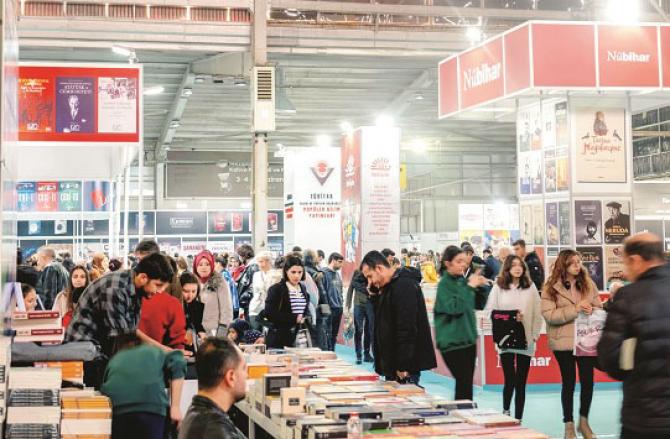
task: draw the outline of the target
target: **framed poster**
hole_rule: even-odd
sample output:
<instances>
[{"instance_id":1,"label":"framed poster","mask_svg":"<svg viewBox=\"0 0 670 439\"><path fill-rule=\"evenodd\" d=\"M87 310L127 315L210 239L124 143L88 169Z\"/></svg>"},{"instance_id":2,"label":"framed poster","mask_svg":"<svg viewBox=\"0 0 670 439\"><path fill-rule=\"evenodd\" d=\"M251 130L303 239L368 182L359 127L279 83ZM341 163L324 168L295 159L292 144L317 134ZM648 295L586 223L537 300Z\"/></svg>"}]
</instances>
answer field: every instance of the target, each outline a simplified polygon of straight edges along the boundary
<instances>
[{"instance_id":1,"label":"framed poster","mask_svg":"<svg viewBox=\"0 0 670 439\"><path fill-rule=\"evenodd\" d=\"M624 108L609 108L589 107L575 109L574 116L575 122L573 144L575 148L576 179L577 183L626 183L626 150L625 139L626 135L625 126L626 119Z\"/></svg>"},{"instance_id":2,"label":"framed poster","mask_svg":"<svg viewBox=\"0 0 670 439\"><path fill-rule=\"evenodd\" d=\"M623 246L605 246L605 275L606 283L605 287L609 289L611 282L623 279L624 274L623 255Z\"/></svg>"},{"instance_id":3,"label":"framed poster","mask_svg":"<svg viewBox=\"0 0 670 439\"><path fill-rule=\"evenodd\" d=\"M565 246L571 245L571 226L570 201L562 201L558 203L558 212L559 234L559 241L560 245Z\"/></svg>"},{"instance_id":4,"label":"framed poster","mask_svg":"<svg viewBox=\"0 0 670 439\"><path fill-rule=\"evenodd\" d=\"M533 226L533 241L532 241L534 245L543 245L545 241L545 228L544 211L544 207L541 203L537 203L532 205L533 213L532 212Z\"/></svg>"},{"instance_id":5,"label":"framed poster","mask_svg":"<svg viewBox=\"0 0 670 439\"><path fill-rule=\"evenodd\" d=\"M522 204L520 207L520 230L521 238L528 244L533 242L532 225L533 227L533 210L531 204Z\"/></svg>"},{"instance_id":6,"label":"framed poster","mask_svg":"<svg viewBox=\"0 0 670 439\"><path fill-rule=\"evenodd\" d=\"M551 193L556 192L557 183L556 178L556 167L555 150L549 150L545 152L545 193Z\"/></svg>"},{"instance_id":7,"label":"framed poster","mask_svg":"<svg viewBox=\"0 0 670 439\"><path fill-rule=\"evenodd\" d=\"M519 195L531 195L531 154L527 152L523 153L519 153Z\"/></svg>"},{"instance_id":8,"label":"framed poster","mask_svg":"<svg viewBox=\"0 0 670 439\"><path fill-rule=\"evenodd\" d=\"M555 104L555 121L556 143L555 143L557 147L563 146L567 146L569 142L569 138L567 113L567 102L562 102Z\"/></svg>"},{"instance_id":9,"label":"framed poster","mask_svg":"<svg viewBox=\"0 0 670 439\"><path fill-rule=\"evenodd\" d=\"M588 273L600 291L604 290L603 273L603 251L602 247L596 247L591 246L587 247L577 247L577 251L582 255L583 264Z\"/></svg>"},{"instance_id":10,"label":"framed poster","mask_svg":"<svg viewBox=\"0 0 670 439\"><path fill-rule=\"evenodd\" d=\"M577 245L583 245L602 244L602 227L601 204L601 200L575 200L575 225L576 241Z\"/></svg>"},{"instance_id":11,"label":"framed poster","mask_svg":"<svg viewBox=\"0 0 670 439\"><path fill-rule=\"evenodd\" d=\"M604 239L606 244L621 244L631 234L630 213L630 203L626 200L603 200L604 208L603 214L604 232Z\"/></svg>"},{"instance_id":12,"label":"framed poster","mask_svg":"<svg viewBox=\"0 0 670 439\"><path fill-rule=\"evenodd\" d=\"M546 231L547 245L554 246L559 245L559 220L558 203L554 202L546 203L545 207L546 217Z\"/></svg>"},{"instance_id":13,"label":"framed poster","mask_svg":"<svg viewBox=\"0 0 670 439\"><path fill-rule=\"evenodd\" d=\"M555 162L556 184L556 191L560 192L564 192L569 190L569 181L568 158L568 147L556 149L555 156Z\"/></svg>"},{"instance_id":14,"label":"framed poster","mask_svg":"<svg viewBox=\"0 0 670 439\"><path fill-rule=\"evenodd\" d=\"M542 176L543 172L542 151L530 152L530 170L531 194L542 194L543 190L543 185Z\"/></svg>"}]
</instances>

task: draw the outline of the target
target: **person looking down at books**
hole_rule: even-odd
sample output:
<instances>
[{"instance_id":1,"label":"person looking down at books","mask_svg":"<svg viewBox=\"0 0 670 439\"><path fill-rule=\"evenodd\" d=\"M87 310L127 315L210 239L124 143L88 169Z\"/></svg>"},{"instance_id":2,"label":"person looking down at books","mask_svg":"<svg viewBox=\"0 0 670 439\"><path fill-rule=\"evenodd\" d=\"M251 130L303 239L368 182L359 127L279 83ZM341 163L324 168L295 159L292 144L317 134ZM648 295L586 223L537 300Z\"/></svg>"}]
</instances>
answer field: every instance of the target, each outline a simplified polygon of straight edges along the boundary
<instances>
[{"instance_id":1,"label":"person looking down at books","mask_svg":"<svg viewBox=\"0 0 670 439\"><path fill-rule=\"evenodd\" d=\"M559 365L562 380L561 397L566 439L576 439L575 426L573 419L573 403L576 378L575 365L579 369L580 387L580 418L578 428L585 439L590 439L595 437L589 425L588 420L593 393L593 380L596 357L574 356L575 340L575 322L579 313L592 314L594 308L602 308L597 287L582 264L581 254L573 250L567 249L560 252L554 264L552 272L544 286L541 296L542 303L541 310L547 325L547 334L549 345Z\"/></svg>"},{"instance_id":2,"label":"person looking down at books","mask_svg":"<svg viewBox=\"0 0 670 439\"><path fill-rule=\"evenodd\" d=\"M509 415L512 396L515 395L515 418L522 420L524 411L526 383L530 367L531 359L534 355L537 341L540 335L542 324L541 303L539 294L528 273L528 268L523 260L517 256L509 256L505 260L489 296L485 310L489 313L499 311L511 311L516 313L516 321L522 323L524 335L523 339L526 347L504 348L497 346L504 374L503 407L504 413ZM506 341L512 339L511 335L507 333L502 336L508 337ZM494 332L498 329L494 326Z\"/></svg>"},{"instance_id":3,"label":"person looking down at books","mask_svg":"<svg viewBox=\"0 0 670 439\"><path fill-rule=\"evenodd\" d=\"M367 279L371 287L380 292L373 299L375 308L373 346L375 371L388 380L419 385L421 371L429 370L437 366L424 297L420 286L421 275L418 270L404 268L392 269L389 261L381 252L371 251L364 256L359 269Z\"/></svg>"},{"instance_id":4,"label":"person looking down at books","mask_svg":"<svg viewBox=\"0 0 670 439\"><path fill-rule=\"evenodd\" d=\"M90 283L89 273L84 265L77 265L70 271L70 279L68 287L57 295L52 309L59 312L62 318L62 324L64 328L68 327L73 315L74 310L77 305L82 293Z\"/></svg>"},{"instance_id":5,"label":"person looking down at books","mask_svg":"<svg viewBox=\"0 0 670 439\"><path fill-rule=\"evenodd\" d=\"M166 352L155 346L144 343L134 332L118 335L116 342L116 352L110 361L105 371L101 392L111 399L113 409L112 426L112 439L164 439L167 413L172 423L177 424L181 421L180 402L186 367L186 363L181 352L177 350ZM164 392L166 379L169 383L169 393Z\"/></svg>"},{"instance_id":6,"label":"person looking down at books","mask_svg":"<svg viewBox=\"0 0 670 439\"><path fill-rule=\"evenodd\" d=\"M207 335L202 323L204 306L198 299L200 291L200 286L196 277L191 273L185 270L180 277L180 281L184 301L183 303L186 325L185 348L191 352L194 353L199 342L205 339Z\"/></svg>"},{"instance_id":7,"label":"person looking down at books","mask_svg":"<svg viewBox=\"0 0 670 439\"><path fill-rule=\"evenodd\" d=\"M91 341L99 347L98 369L85 374L85 382L90 386L99 387L101 374L108 359L113 352L114 341L117 336L135 330L139 323L142 300L145 296L149 298L158 292L164 290L172 279L173 271L170 264L164 256L155 252L143 258L133 270L121 270L107 275L90 284L80 297L78 306L74 311L72 320L66 331L65 341Z\"/></svg>"},{"instance_id":8,"label":"person looking down at books","mask_svg":"<svg viewBox=\"0 0 670 439\"><path fill-rule=\"evenodd\" d=\"M665 263L662 238L649 233L639 233L628 238L624 243L623 258L625 278L633 283L620 287L609 307L606 323L598 347L599 362L611 377L623 381L623 400L621 416L622 427L621 439L649 439L670 437L670 368L667 363L670 356L670 296L667 289L670 284L670 267Z\"/></svg>"},{"instance_id":9,"label":"person looking down at books","mask_svg":"<svg viewBox=\"0 0 670 439\"><path fill-rule=\"evenodd\" d=\"M455 380L455 400L472 400L473 394L473 379L476 357L476 342L477 336L475 310L485 308L490 282L481 274L483 267L472 270L470 266L471 257L468 253L468 246L461 248L454 246L448 246L442 255L440 271L441 277L438 285L434 311L434 317L436 344L446 364Z\"/></svg>"},{"instance_id":10,"label":"person looking down at books","mask_svg":"<svg viewBox=\"0 0 670 439\"><path fill-rule=\"evenodd\" d=\"M205 340L196 354L196 366L198 378L198 393L193 397L192 402L184 418L179 431L179 439L245 439L244 434L235 426L228 413L234 404L244 399L246 395L247 367L243 354L235 344L227 339L210 337Z\"/></svg>"},{"instance_id":11,"label":"person looking down at books","mask_svg":"<svg viewBox=\"0 0 670 439\"><path fill-rule=\"evenodd\" d=\"M26 284L22 284L21 287L24 304L26 312L35 311L37 308L38 301L37 300L37 294L35 288L30 285Z\"/></svg>"},{"instance_id":12,"label":"person looking down at books","mask_svg":"<svg viewBox=\"0 0 670 439\"><path fill-rule=\"evenodd\" d=\"M282 348L294 345L298 326L304 324L309 308L309 297L305 287L302 282L305 278L305 269L302 261L298 256L291 254L285 258L281 281L269 288L263 312L266 318L272 325L266 337L266 343L269 348Z\"/></svg>"}]
</instances>

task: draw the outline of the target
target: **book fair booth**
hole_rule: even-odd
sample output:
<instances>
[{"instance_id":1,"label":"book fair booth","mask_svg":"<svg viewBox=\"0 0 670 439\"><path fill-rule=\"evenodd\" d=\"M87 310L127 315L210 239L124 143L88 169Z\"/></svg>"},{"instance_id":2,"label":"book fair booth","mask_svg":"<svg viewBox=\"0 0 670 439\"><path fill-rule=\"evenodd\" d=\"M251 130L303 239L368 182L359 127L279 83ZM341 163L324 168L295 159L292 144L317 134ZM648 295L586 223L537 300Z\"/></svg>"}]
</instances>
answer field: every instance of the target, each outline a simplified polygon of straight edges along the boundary
<instances>
[{"instance_id":1,"label":"book fair booth","mask_svg":"<svg viewBox=\"0 0 670 439\"><path fill-rule=\"evenodd\" d=\"M439 65L439 119L516 120L519 214L519 235L538 253L548 273L560 250L572 247L582 254L585 265L604 297L611 281L619 279L622 273L622 242L634 231L633 188L633 131L631 125L632 114L661 106L670 86L670 26L659 24L626 25L588 22L539 22L531 21L488 40L479 45L442 61ZM475 381L480 385L498 385L504 382L493 341L484 319L479 319L481 332ZM543 334L538 342L538 350L532 363L528 382L532 384L560 383L560 375ZM596 371L596 382L611 381L604 373Z\"/></svg>"}]
</instances>

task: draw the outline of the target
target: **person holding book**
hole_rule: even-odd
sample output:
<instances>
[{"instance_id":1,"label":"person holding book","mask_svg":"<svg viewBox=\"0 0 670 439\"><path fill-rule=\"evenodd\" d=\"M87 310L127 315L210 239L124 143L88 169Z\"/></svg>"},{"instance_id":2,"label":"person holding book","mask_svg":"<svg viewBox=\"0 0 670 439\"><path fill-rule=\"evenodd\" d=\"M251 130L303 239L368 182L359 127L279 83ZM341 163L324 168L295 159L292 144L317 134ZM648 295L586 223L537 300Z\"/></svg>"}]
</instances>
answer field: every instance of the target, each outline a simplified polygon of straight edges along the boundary
<instances>
[{"instance_id":1,"label":"person holding book","mask_svg":"<svg viewBox=\"0 0 670 439\"><path fill-rule=\"evenodd\" d=\"M481 274L482 267L473 271L470 266L471 256L466 255L467 249L455 246L448 246L442 255L440 271L441 277L438 287L434 311L435 334L437 347L440 351L445 362L456 382L455 391L455 400L467 399L472 401L473 393L473 379L476 357L476 343L477 337L475 309L484 309L488 295L490 281Z\"/></svg>"},{"instance_id":2,"label":"person holding book","mask_svg":"<svg viewBox=\"0 0 670 439\"><path fill-rule=\"evenodd\" d=\"M561 398L566 439L576 439L575 426L573 419L573 402L576 378L575 366L579 369L579 375L581 387L580 398L580 418L578 428L585 439L590 439L595 437L589 425L588 420L593 393L596 358L587 356L575 356L573 353L575 345L575 321L580 313L591 314L594 308L602 308L597 287L582 264L581 254L573 250L567 249L560 252L554 264L552 272L544 286L541 296L542 304L542 314L546 322L549 345L559 365L562 379Z\"/></svg>"},{"instance_id":3,"label":"person holding book","mask_svg":"<svg viewBox=\"0 0 670 439\"><path fill-rule=\"evenodd\" d=\"M536 345L542 326L541 301L537 290L528 273L528 268L523 260L517 256L510 256L505 259L501 270L490 293L485 310L489 312L498 310L517 311L516 320L522 323L527 347L514 349L499 349L500 360L504 374L503 407L505 414L509 415L512 397L515 396L515 418L522 420L524 411L526 383L530 367L531 358L534 356Z\"/></svg>"},{"instance_id":4,"label":"person holding book","mask_svg":"<svg viewBox=\"0 0 670 439\"><path fill-rule=\"evenodd\" d=\"M62 318L62 324L64 328L67 328L72 318L72 315L82 293L90 283L90 278L89 273L84 265L77 265L70 271L70 279L68 287L57 295L52 309L59 311Z\"/></svg>"},{"instance_id":5,"label":"person holding book","mask_svg":"<svg viewBox=\"0 0 670 439\"><path fill-rule=\"evenodd\" d=\"M204 308L204 304L199 301L200 286L197 277L188 271L184 271L180 277L180 283L182 288L183 300L183 306L186 324L185 349L194 353L198 344L199 340L204 340L207 336L206 331L202 324Z\"/></svg>"},{"instance_id":6,"label":"person holding book","mask_svg":"<svg viewBox=\"0 0 670 439\"><path fill-rule=\"evenodd\" d=\"M155 346L144 343L133 331L118 336L116 340L116 352L109 362L105 371L101 392L109 397L112 403L112 439L164 439L167 414L172 423L177 424L181 421L180 402L186 367L186 362L181 351L177 350L167 352ZM164 392L166 379L169 383L169 393Z\"/></svg>"},{"instance_id":7,"label":"person holding book","mask_svg":"<svg viewBox=\"0 0 670 439\"><path fill-rule=\"evenodd\" d=\"M623 256L625 278L633 283L621 287L609 306L607 320L598 347L599 362L611 377L623 381L623 399L621 415L622 428L621 439L649 439L670 437L670 370L666 362L670 356L670 324L667 319L670 314L670 296L667 289L670 284L670 267L666 264L662 239L650 233L638 233L625 240Z\"/></svg>"}]
</instances>

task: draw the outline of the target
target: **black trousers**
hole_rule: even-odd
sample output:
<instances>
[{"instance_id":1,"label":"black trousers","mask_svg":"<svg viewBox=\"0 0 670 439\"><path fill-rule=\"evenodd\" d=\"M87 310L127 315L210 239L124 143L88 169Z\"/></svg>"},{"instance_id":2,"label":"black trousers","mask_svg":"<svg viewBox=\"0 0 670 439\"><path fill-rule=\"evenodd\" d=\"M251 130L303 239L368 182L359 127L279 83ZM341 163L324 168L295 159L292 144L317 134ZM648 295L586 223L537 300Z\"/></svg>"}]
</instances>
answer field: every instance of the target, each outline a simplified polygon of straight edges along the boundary
<instances>
[{"instance_id":1,"label":"black trousers","mask_svg":"<svg viewBox=\"0 0 670 439\"><path fill-rule=\"evenodd\" d=\"M515 418L521 420L523 416L525 401L526 386L530 365L531 357L522 354L508 353L500 353L500 359L504 375L503 404L503 409L509 412L512 398L514 394L515 408Z\"/></svg>"},{"instance_id":2,"label":"black trousers","mask_svg":"<svg viewBox=\"0 0 670 439\"><path fill-rule=\"evenodd\" d=\"M581 387L580 398L580 416L588 417L593 396L594 380L594 369L597 359L596 357L578 357L574 356L572 351L554 351L554 355L559 365L562 379L561 398L563 413L563 422L573 422L573 402L576 380L576 374L575 365L579 371L579 375Z\"/></svg>"},{"instance_id":3,"label":"black trousers","mask_svg":"<svg viewBox=\"0 0 670 439\"><path fill-rule=\"evenodd\" d=\"M166 417L151 413L141 412L132 413L117 415L113 415L112 424L112 439L163 439L165 430Z\"/></svg>"},{"instance_id":4,"label":"black trousers","mask_svg":"<svg viewBox=\"0 0 670 439\"><path fill-rule=\"evenodd\" d=\"M476 357L476 344L466 348L441 352L443 358L452 375L455 380L455 400L459 400L464 399L469 400L473 400L473 379Z\"/></svg>"},{"instance_id":5,"label":"black trousers","mask_svg":"<svg viewBox=\"0 0 670 439\"><path fill-rule=\"evenodd\" d=\"M622 427L620 439L666 439L670 437L670 431L663 433L642 433L635 431Z\"/></svg>"},{"instance_id":6,"label":"black trousers","mask_svg":"<svg viewBox=\"0 0 670 439\"><path fill-rule=\"evenodd\" d=\"M330 332L329 351L335 351L335 347L337 343L337 338L339 333L343 312L343 308L331 308L330 324L331 324Z\"/></svg>"}]
</instances>

